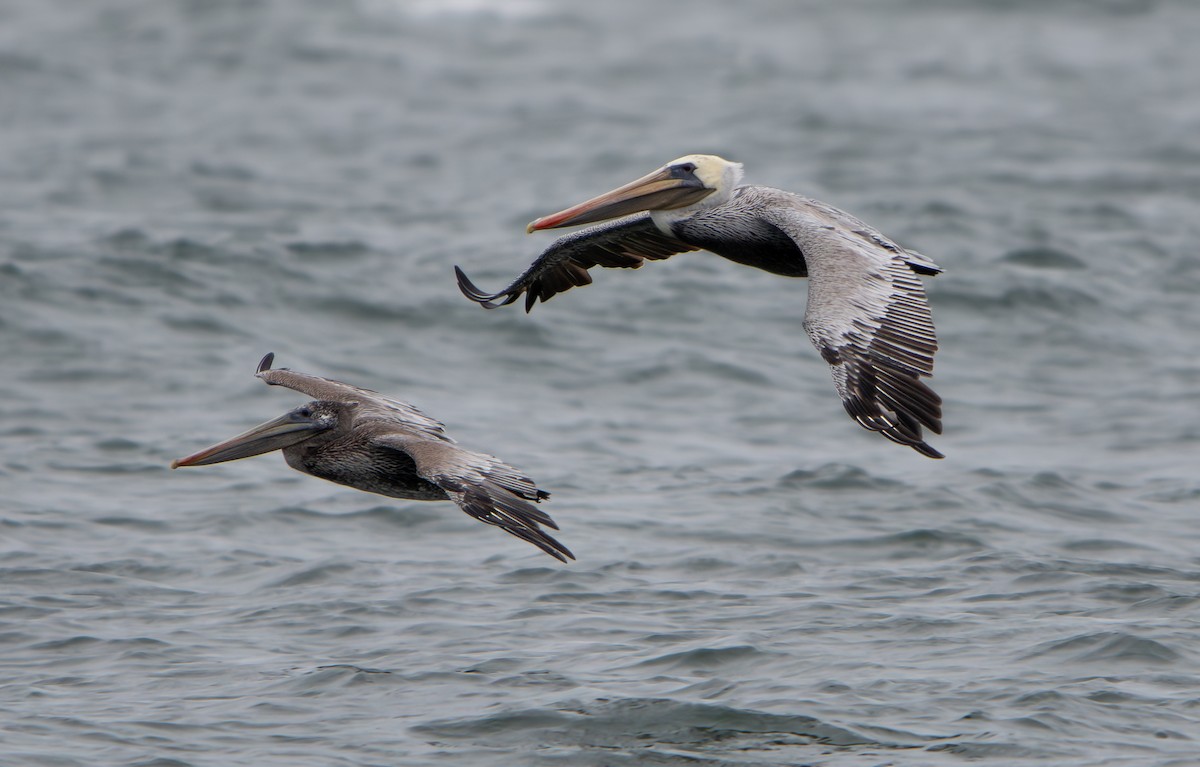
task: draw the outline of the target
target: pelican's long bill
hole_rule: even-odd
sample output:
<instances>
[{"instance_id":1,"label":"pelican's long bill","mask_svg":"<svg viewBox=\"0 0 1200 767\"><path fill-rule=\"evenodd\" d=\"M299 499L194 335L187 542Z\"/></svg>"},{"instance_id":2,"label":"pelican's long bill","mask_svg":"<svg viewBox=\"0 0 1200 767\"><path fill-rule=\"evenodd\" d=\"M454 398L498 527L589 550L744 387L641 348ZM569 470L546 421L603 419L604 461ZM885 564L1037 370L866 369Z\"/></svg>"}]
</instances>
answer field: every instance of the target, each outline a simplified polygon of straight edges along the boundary
<instances>
[{"instance_id":1,"label":"pelican's long bill","mask_svg":"<svg viewBox=\"0 0 1200 767\"><path fill-rule=\"evenodd\" d=\"M689 169L673 165L668 165L616 189L556 213L536 219L527 226L527 232L598 222L647 210L666 210L683 207L697 202L715 191L704 184Z\"/></svg>"},{"instance_id":2,"label":"pelican's long bill","mask_svg":"<svg viewBox=\"0 0 1200 767\"><path fill-rule=\"evenodd\" d=\"M183 458L171 462L171 468L205 465L240 459L282 449L311 437L314 432L325 430L327 426L308 418L296 411L292 411L277 418L253 428L244 433Z\"/></svg>"}]
</instances>

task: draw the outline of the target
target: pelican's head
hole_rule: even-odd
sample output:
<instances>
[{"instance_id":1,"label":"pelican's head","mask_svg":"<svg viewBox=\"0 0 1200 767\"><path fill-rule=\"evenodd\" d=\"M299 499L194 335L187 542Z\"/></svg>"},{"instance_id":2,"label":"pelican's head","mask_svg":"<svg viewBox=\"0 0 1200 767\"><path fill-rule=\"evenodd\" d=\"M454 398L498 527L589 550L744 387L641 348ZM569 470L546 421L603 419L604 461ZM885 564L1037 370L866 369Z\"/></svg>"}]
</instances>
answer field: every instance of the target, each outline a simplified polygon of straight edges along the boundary
<instances>
[{"instance_id":1,"label":"pelican's head","mask_svg":"<svg viewBox=\"0 0 1200 767\"><path fill-rule=\"evenodd\" d=\"M685 216L700 210L714 207L728 201L743 174L742 165L714 155L693 154L676 159L647 175L607 193L554 214L537 219L528 225L527 232L596 222L643 211L672 211L672 217Z\"/></svg>"},{"instance_id":2,"label":"pelican's head","mask_svg":"<svg viewBox=\"0 0 1200 767\"><path fill-rule=\"evenodd\" d=\"M235 460L295 446L320 436L337 431L357 403L351 403L317 400L305 404L277 418L260 425L246 432L189 456L172 462L171 468L205 465Z\"/></svg>"}]
</instances>

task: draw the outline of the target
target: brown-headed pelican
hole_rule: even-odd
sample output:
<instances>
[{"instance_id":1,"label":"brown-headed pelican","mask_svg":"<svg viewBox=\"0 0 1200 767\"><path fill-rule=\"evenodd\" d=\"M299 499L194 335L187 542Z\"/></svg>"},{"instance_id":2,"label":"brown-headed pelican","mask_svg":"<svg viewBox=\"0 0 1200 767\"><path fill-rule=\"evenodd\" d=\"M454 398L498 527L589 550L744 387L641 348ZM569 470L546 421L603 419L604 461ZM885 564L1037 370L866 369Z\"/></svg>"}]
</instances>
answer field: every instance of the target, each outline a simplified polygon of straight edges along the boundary
<instances>
[{"instance_id":1,"label":"brown-headed pelican","mask_svg":"<svg viewBox=\"0 0 1200 767\"><path fill-rule=\"evenodd\" d=\"M730 260L785 276L811 279L803 327L829 366L846 410L860 425L934 459L944 456L923 440L922 427L941 434L941 398L920 379L931 375L937 342L920 275L936 275L942 270L927 257L905 249L853 216L819 201L769 187L740 184L743 166L713 155L687 155L610 192L530 223L527 232L611 220L556 239L525 273L504 290L490 295L477 288L456 265L459 286L465 296L489 309L510 304L525 294L525 311L556 294L592 282L588 269L595 266L637 268L646 260L661 260L682 252L705 249Z\"/></svg>"},{"instance_id":2,"label":"brown-headed pelican","mask_svg":"<svg viewBox=\"0 0 1200 767\"><path fill-rule=\"evenodd\" d=\"M282 385L316 398L282 416L171 464L172 468L213 464L281 450L288 465L299 471L360 490L408 500L452 500L471 517L500 528L564 562L575 556L561 543L542 530L540 524L558 530L550 516L532 505L550 496L519 471L492 456L462 449L444 432L444 426L409 404L386 398L370 390L282 368L272 370L273 354L264 356L255 375L270 385Z\"/></svg>"}]
</instances>

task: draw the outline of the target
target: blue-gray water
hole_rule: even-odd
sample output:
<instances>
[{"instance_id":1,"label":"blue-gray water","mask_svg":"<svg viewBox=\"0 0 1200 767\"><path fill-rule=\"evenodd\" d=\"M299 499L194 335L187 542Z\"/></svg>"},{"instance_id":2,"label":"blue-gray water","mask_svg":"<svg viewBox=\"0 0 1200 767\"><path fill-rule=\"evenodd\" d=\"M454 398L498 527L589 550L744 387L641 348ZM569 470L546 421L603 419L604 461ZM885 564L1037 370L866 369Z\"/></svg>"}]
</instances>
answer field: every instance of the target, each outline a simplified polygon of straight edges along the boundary
<instances>
[{"instance_id":1,"label":"blue-gray water","mask_svg":"<svg viewBox=\"0 0 1200 767\"><path fill-rule=\"evenodd\" d=\"M0 765L142 765L1195 765L1200 744L1200 258L1200 7L1186 0L665 3L518 0L237 2L16 0L0 7ZM932 385L945 399L944 462L930 461L858 428L843 413L826 369L800 329L806 285L692 253L633 272L614 271L533 311L482 311L457 293L453 263L490 288L516 276L550 238L523 234L524 223L698 150L745 162L748 180L798 191L843 207L938 261L947 273L927 283L942 344ZM463 445L501 455L554 493L548 509L579 560L567 567L444 503L393 502L300 475L274 456L172 473L168 462L290 409L304 397L254 380L254 364L269 350L281 365L349 381L413 402L444 422Z\"/></svg>"}]
</instances>

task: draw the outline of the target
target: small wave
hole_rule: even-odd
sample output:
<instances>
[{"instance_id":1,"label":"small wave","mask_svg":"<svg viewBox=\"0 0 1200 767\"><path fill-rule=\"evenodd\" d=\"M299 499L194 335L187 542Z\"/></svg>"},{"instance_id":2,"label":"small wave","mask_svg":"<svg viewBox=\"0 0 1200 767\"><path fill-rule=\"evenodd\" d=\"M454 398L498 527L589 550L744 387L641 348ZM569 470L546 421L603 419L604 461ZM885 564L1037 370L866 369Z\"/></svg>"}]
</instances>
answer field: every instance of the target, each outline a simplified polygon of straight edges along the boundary
<instances>
[{"instance_id":1,"label":"small wave","mask_svg":"<svg viewBox=\"0 0 1200 767\"><path fill-rule=\"evenodd\" d=\"M1014 313L1043 310L1062 315L1073 315L1082 310L1106 305L1097 296L1078 287L1039 280L1009 287L997 293L987 293L962 287L951 287L940 290L937 295L937 305L945 310L952 308L965 310L974 313L1002 314L1010 318Z\"/></svg>"},{"instance_id":2,"label":"small wave","mask_svg":"<svg viewBox=\"0 0 1200 767\"><path fill-rule=\"evenodd\" d=\"M410 528L434 522L445 517L432 509L420 509L407 506L377 506L359 511L345 512L330 512L318 511L302 507L293 507L289 506L277 510L271 513L273 517L290 521L318 520L322 522L333 521L340 525L370 523L376 523L404 528Z\"/></svg>"},{"instance_id":3,"label":"small wave","mask_svg":"<svg viewBox=\"0 0 1200 767\"><path fill-rule=\"evenodd\" d=\"M300 695L325 694L340 689L368 685L391 684L402 684L403 679L389 670L364 667L349 663L331 663L289 675L280 686Z\"/></svg>"},{"instance_id":4,"label":"small wave","mask_svg":"<svg viewBox=\"0 0 1200 767\"><path fill-rule=\"evenodd\" d=\"M998 743L974 741L964 741L933 745L926 750L930 752L941 752L953 754L969 761L990 760L989 763L1022 762L1026 760L1043 760L1053 755L1044 749L1037 749L1014 743Z\"/></svg>"},{"instance_id":5,"label":"small wave","mask_svg":"<svg viewBox=\"0 0 1200 767\"><path fill-rule=\"evenodd\" d=\"M172 647L171 643L150 637L140 637L109 639L103 639L89 635L80 635L62 639L46 641L30 645L30 650L61 652L67 651L81 664L99 655L107 655L121 649L120 657L139 657L150 651L159 656L162 649ZM104 647L103 651L94 648Z\"/></svg>"},{"instance_id":6,"label":"small wave","mask_svg":"<svg viewBox=\"0 0 1200 767\"><path fill-rule=\"evenodd\" d=\"M1097 495L1052 472L1041 472L1023 480L1012 480L997 482L982 488L982 493L1003 503L1067 519L1091 523L1124 523L1132 521L1132 517L1125 513L1097 507Z\"/></svg>"},{"instance_id":7,"label":"small wave","mask_svg":"<svg viewBox=\"0 0 1200 767\"><path fill-rule=\"evenodd\" d=\"M352 673L373 674L392 674L390 670L362 667L352 664L329 664L318 667L319 670L335 669Z\"/></svg>"},{"instance_id":8,"label":"small wave","mask_svg":"<svg viewBox=\"0 0 1200 767\"><path fill-rule=\"evenodd\" d=\"M1023 266L1042 269L1084 269L1088 266L1083 260L1069 253L1049 247L1034 247L1014 250L1001 256L1001 260L1007 263Z\"/></svg>"},{"instance_id":9,"label":"small wave","mask_svg":"<svg viewBox=\"0 0 1200 767\"><path fill-rule=\"evenodd\" d=\"M640 756L662 753L664 749L681 749L697 755L707 752L738 753L744 757L768 755L779 758L783 747L802 750L810 746L909 748L925 739L898 733L905 742L884 743L863 733L825 722L812 716L777 714L723 705L695 703L656 698L631 698L618 700L600 700L580 705L564 705L552 708L511 710L490 715L418 725L415 730L438 738L492 745L564 744L587 749L617 750Z\"/></svg>"},{"instance_id":10,"label":"small wave","mask_svg":"<svg viewBox=\"0 0 1200 767\"><path fill-rule=\"evenodd\" d=\"M369 252L370 248L362 242L352 240L350 241L320 242L295 242L287 244L287 249L294 254L305 257L320 258L327 258L334 257L341 258L361 256Z\"/></svg>"},{"instance_id":11,"label":"small wave","mask_svg":"<svg viewBox=\"0 0 1200 767\"><path fill-rule=\"evenodd\" d=\"M751 645L738 645L727 647L701 647L677 652L673 652L638 662L633 666L653 668L665 671L686 672L703 671L707 672L732 666L764 664L771 662L774 654L762 651Z\"/></svg>"},{"instance_id":12,"label":"small wave","mask_svg":"<svg viewBox=\"0 0 1200 767\"><path fill-rule=\"evenodd\" d=\"M691 377L681 374L694 374L708 378L733 381L749 385L764 386L770 384L770 379L757 370L709 356L691 353L677 354L669 352L661 359L650 364L631 368L619 374L619 382L630 385L638 385L665 379L671 379L682 376L687 381Z\"/></svg>"},{"instance_id":13,"label":"small wave","mask_svg":"<svg viewBox=\"0 0 1200 767\"><path fill-rule=\"evenodd\" d=\"M1090 538L1066 542L1059 545L1064 551L1083 552L1091 554L1097 554L1117 552L1154 551L1152 547L1130 541L1101 538Z\"/></svg>"},{"instance_id":14,"label":"small wave","mask_svg":"<svg viewBox=\"0 0 1200 767\"><path fill-rule=\"evenodd\" d=\"M271 582L267 584L267 588L289 588L312 585L330 580L350 572L354 569L352 565L339 562L334 562L311 567L307 567L297 572Z\"/></svg>"},{"instance_id":15,"label":"small wave","mask_svg":"<svg viewBox=\"0 0 1200 767\"><path fill-rule=\"evenodd\" d=\"M163 519L142 518L124 515L116 515L98 518L94 520L96 524L140 530L150 532L162 532L171 529L171 525Z\"/></svg>"},{"instance_id":16,"label":"small wave","mask_svg":"<svg viewBox=\"0 0 1200 767\"><path fill-rule=\"evenodd\" d=\"M1109 665L1115 663L1169 665L1181 659L1180 653L1157 640L1136 636L1123 632L1096 632L1042 643L1026 654L1025 658L1045 658L1076 663Z\"/></svg>"},{"instance_id":17,"label":"small wave","mask_svg":"<svg viewBox=\"0 0 1200 767\"><path fill-rule=\"evenodd\" d=\"M326 313L340 317L374 323L392 323L409 328L428 327L440 322L440 312L428 311L422 306L407 306L383 300L369 300L357 295L343 294L322 294L308 297L305 302L312 311Z\"/></svg>"},{"instance_id":18,"label":"small wave","mask_svg":"<svg viewBox=\"0 0 1200 767\"><path fill-rule=\"evenodd\" d=\"M546 4L540 0L438 0L409 0L405 2L393 0L396 11L400 10L417 17L477 17L523 18L540 15L546 12ZM369 0L370 4L375 7L383 7L386 3L382 0Z\"/></svg>"},{"instance_id":19,"label":"small wave","mask_svg":"<svg viewBox=\"0 0 1200 767\"><path fill-rule=\"evenodd\" d=\"M879 549L887 550L890 559L918 558L922 559L953 558L969 552L985 550L989 547L979 538L961 533L935 529L917 529L899 533L868 537L857 537L823 542L822 546L828 548L835 547L845 549L859 556L879 557Z\"/></svg>"},{"instance_id":20,"label":"small wave","mask_svg":"<svg viewBox=\"0 0 1200 767\"><path fill-rule=\"evenodd\" d=\"M779 480L778 485L783 488L792 488L797 487L831 489L857 489L896 490L906 487L902 482L874 475L859 467L845 464L836 464L830 463L812 470L800 469L788 473Z\"/></svg>"}]
</instances>

